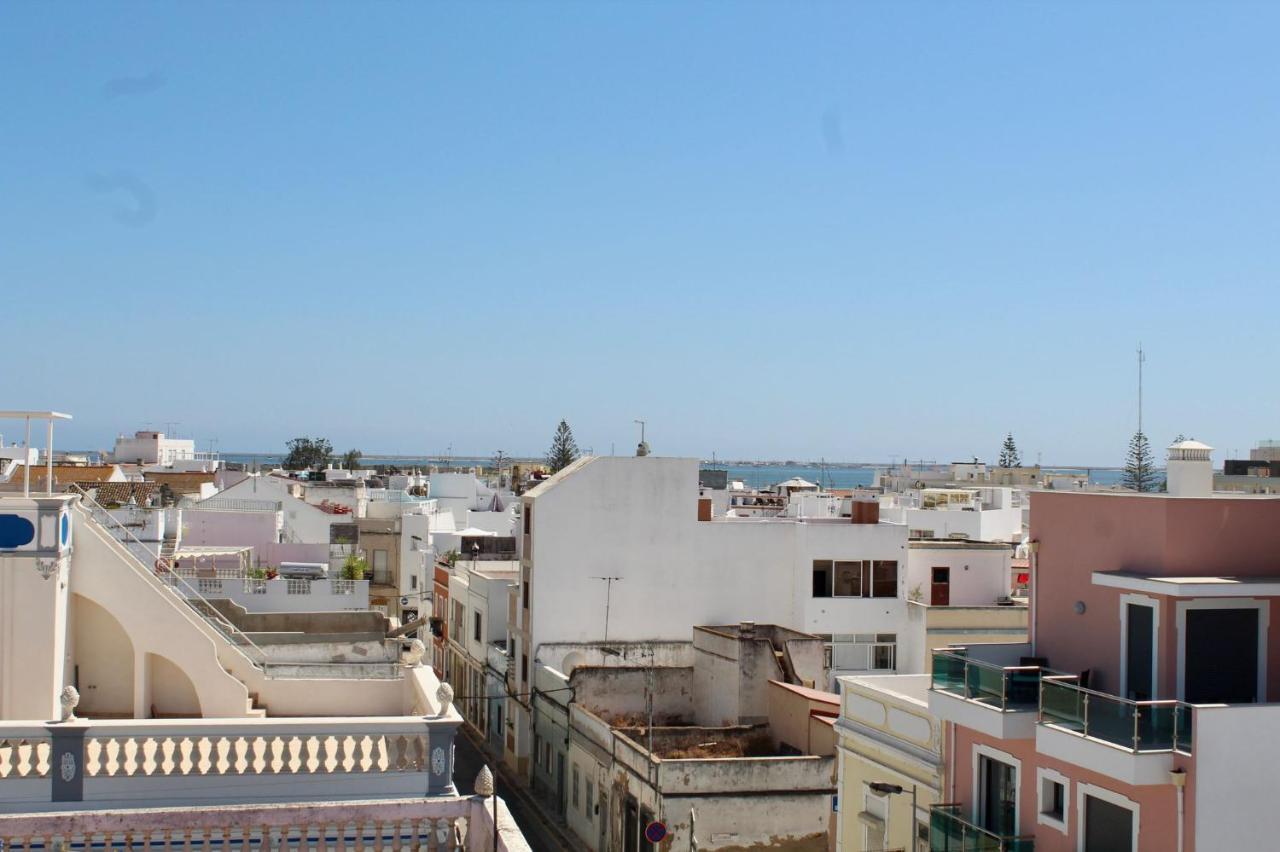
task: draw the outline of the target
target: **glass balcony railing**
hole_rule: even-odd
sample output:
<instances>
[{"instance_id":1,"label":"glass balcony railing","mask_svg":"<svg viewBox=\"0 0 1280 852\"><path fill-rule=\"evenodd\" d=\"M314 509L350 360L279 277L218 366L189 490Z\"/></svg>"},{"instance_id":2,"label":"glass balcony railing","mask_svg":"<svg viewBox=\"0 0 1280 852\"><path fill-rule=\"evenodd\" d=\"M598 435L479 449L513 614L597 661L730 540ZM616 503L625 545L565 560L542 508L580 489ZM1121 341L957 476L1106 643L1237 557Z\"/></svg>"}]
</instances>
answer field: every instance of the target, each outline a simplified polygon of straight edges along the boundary
<instances>
[{"instance_id":1,"label":"glass balcony railing","mask_svg":"<svg viewBox=\"0 0 1280 852\"><path fill-rule=\"evenodd\" d=\"M1073 676L1048 676L1041 681L1040 721L1135 752L1181 751L1190 755L1192 748L1192 705L1175 700L1135 701L1080 687Z\"/></svg>"},{"instance_id":2,"label":"glass balcony railing","mask_svg":"<svg viewBox=\"0 0 1280 852\"><path fill-rule=\"evenodd\" d=\"M933 651L932 676L931 686L935 690L982 703L1002 711L1018 711L1035 710L1039 704L1040 682L1043 675L1054 674L1051 670L1038 666L1001 666L967 658L961 649Z\"/></svg>"},{"instance_id":3,"label":"glass balcony railing","mask_svg":"<svg viewBox=\"0 0 1280 852\"><path fill-rule=\"evenodd\" d=\"M1029 836L1015 836L1001 835L982 828L961 816L961 804L937 804L930 809L930 852L1034 852L1034 838Z\"/></svg>"}]
</instances>

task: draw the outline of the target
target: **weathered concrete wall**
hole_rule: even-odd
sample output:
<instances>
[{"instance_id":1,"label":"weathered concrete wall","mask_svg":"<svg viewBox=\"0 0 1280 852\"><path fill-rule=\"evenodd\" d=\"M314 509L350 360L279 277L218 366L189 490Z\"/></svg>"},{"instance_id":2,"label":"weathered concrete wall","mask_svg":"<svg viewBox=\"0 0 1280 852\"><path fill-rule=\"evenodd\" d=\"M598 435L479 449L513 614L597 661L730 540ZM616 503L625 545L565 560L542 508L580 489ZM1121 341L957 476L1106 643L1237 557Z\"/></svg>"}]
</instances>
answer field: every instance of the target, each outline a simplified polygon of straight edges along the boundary
<instances>
[{"instance_id":1,"label":"weathered concrete wall","mask_svg":"<svg viewBox=\"0 0 1280 852\"><path fill-rule=\"evenodd\" d=\"M648 709L647 697L650 687L650 668L612 668L578 667L570 676L568 682L573 688L574 701L596 714L614 720L623 717L644 716ZM678 721L690 722L694 714L694 699L693 668L654 667L652 672L654 724L671 724Z\"/></svg>"}]
</instances>

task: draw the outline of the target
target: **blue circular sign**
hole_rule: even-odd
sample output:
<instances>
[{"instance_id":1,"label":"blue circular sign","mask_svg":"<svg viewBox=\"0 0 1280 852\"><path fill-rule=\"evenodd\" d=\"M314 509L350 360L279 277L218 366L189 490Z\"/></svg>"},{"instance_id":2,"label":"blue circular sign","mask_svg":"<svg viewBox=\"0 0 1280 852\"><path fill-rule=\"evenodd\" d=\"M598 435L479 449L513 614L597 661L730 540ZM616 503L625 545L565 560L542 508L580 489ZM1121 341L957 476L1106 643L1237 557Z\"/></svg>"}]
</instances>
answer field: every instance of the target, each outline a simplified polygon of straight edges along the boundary
<instances>
[{"instance_id":1,"label":"blue circular sign","mask_svg":"<svg viewBox=\"0 0 1280 852\"><path fill-rule=\"evenodd\" d=\"M664 823L660 821L652 821L646 828L644 833L647 840L652 843L656 843L660 842L666 838L668 834L668 830Z\"/></svg>"}]
</instances>

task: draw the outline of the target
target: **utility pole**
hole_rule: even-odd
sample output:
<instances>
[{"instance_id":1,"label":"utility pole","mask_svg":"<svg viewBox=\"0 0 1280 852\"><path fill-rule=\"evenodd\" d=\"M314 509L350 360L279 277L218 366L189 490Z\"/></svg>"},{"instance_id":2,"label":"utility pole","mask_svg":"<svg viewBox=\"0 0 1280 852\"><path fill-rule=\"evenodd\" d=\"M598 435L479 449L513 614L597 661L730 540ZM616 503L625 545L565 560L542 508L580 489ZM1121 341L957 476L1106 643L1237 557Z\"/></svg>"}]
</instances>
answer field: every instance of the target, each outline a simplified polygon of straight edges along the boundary
<instances>
[{"instance_id":1,"label":"utility pole","mask_svg":"<svg viewBox=\"0 0 1280 852\"><path fill-rule=\"evenodd\" d=\"M1145 355L1140 341L1137 351L1138 383L1138 432L1143 434L1143 365L1145 362Z\"/></svg>"},{"instance_id":2,"label":"utility pole","mask_svg":"<svg viewBox=\"0 0 1280 852\"><path fill-rule=\"evenodd\" d=\"M596 576L590 578L606 582L606 602L603 640L607 645L610 608L611 602L611 590L613 582L625 579L620 576Z\"/></svg>"}]
</instances>

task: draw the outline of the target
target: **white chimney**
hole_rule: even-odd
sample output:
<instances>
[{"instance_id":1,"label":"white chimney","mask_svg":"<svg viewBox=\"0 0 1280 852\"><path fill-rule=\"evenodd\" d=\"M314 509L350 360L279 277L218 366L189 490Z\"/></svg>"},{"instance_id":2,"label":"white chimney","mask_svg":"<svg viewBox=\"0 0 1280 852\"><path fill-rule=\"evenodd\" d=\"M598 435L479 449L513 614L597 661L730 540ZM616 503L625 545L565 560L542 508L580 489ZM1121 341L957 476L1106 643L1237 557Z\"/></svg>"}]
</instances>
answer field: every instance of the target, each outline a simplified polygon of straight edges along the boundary
<instances>
[{"instance_id":1,"label":"white chimney","mask_svg":"<svg viewBox=\"0 0 1280 852\"><path fill-rule=\"evenodd\" d=\"M1208 497L1212 495L1213 475L1211 457L1212 447L1194 440L1184 440L1168 447L1167 468L1167 491L1170 496L1183 497Z\"/></svg>"}]
</instances>

